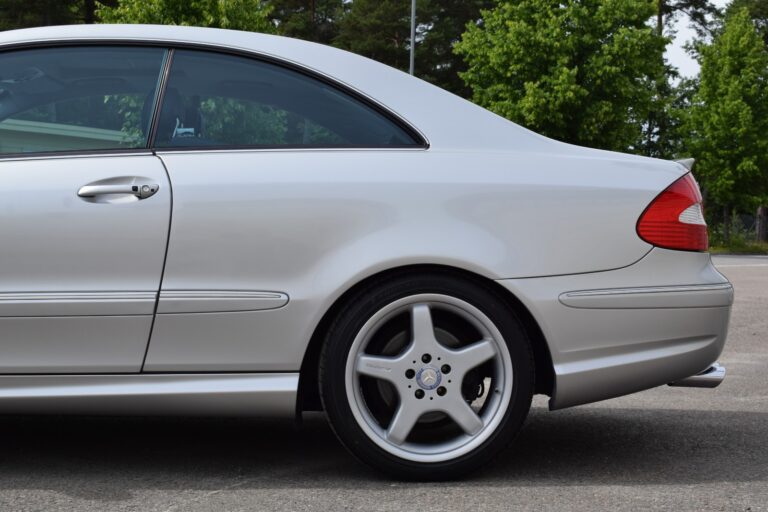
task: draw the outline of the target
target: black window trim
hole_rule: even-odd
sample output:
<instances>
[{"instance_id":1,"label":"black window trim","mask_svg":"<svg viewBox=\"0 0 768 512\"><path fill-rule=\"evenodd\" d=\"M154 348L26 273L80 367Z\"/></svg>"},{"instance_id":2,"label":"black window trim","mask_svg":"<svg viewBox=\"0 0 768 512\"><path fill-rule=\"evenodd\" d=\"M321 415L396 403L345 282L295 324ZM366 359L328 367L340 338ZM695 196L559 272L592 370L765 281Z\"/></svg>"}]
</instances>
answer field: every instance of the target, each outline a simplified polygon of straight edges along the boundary
<instances>
[{"instance_id":1,"label":"black window trim","mask_svg":"<svg viewBox=\"0 0 768 512\"><path fill-rule=\"evenodd\" d=\"M264 151L309 151L324 150L331 151L370 150L374 151L425 150L430 149L430 143L424 134L397 114L370 97L339 81L298 64L252 50L236 48L209 43L182 42L157 40L101 39L74 39L62 41L47 40L0 45L0 54L5 52L39 48L54 48L100 46L152 47L165 50L164 58L159 77L159 91L156 95L146 147L124 149L71 150L0 154L0 161L29 158L95 156L115 156L152 153L191 152ZM319 81L362 103L401 128L414 140L417 144L403 145L228 145L158 148L155 145L157 126L175 51L180 49L203 51L247 58L279 66Z\"/></svg>"},{"instance_id":2,"label":"black window trim","mask_svg":"<svg viewBox=\"0 0 768 512\"><path fill-rule=\"evenodd\" d=\"M175 52L174 48L165 48L164 60L161 69L153 105L149 129L147 134L146 149L153 150L157 131L158 124L166 91Z\"/></svg>"}]
</instances>

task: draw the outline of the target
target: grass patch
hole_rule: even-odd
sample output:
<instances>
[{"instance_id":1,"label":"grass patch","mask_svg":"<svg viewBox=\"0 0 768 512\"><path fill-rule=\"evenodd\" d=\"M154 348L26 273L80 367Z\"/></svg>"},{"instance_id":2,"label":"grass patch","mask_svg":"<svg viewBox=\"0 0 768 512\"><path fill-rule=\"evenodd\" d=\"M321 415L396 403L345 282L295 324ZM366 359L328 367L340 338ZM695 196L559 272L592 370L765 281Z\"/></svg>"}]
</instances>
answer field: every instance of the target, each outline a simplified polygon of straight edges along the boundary
<instances>
[{"instance_id":1,"label":"grass patch","mask_svg":"<svg viewBox=\"0 0 768 512\"><path fill-rule=\"evenodd\" d=\"M751 242L739 240L737 240L728 245L718 245L710 247L709 252L713 254L735 254L758 255L768 255L768 243Z\"/></svg>"}]
</instances>

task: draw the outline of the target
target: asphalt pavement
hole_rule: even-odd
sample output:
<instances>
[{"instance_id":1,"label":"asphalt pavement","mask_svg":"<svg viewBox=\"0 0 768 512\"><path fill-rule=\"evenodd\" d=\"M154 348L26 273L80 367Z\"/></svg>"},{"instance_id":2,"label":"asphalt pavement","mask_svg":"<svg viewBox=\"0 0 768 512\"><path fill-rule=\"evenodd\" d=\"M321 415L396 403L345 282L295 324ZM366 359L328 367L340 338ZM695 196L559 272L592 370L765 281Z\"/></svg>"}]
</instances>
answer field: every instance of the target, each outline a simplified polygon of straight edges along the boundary
<instances>
[{"instance_id":1,"label":"asphalt pavement","mask_svg":"<svg viewBox=\"0 0 768 512\"><path fill-rule=\"evenodd\" d=\"M433 484L391 482L362 466L343 450L320 415L309 416L299 431L288 421L241 419L23 417L0 417L0 511L66 510L123 511L364 510L368 511L531 510L541 511L644 510L702 510L751 511L768 510L768 257L715 257L716 266L735 284L736 296L728 343L720 360L729 370L725 382L715 390L663 387L601 403L549 413L544 397L537 397L529 419L516 444L495 463L462 481Z\"/></svg>"}]
</instances>

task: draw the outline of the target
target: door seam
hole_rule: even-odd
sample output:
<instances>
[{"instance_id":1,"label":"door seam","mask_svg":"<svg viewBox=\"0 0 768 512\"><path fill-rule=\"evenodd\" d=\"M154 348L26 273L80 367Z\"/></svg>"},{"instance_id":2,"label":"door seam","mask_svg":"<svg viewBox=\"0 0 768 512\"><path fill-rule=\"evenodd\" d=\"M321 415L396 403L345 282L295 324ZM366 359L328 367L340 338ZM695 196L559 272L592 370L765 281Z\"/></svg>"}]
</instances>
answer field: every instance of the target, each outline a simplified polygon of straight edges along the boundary
<instances>
[{"instance_id":1,"label":"door seam","mask_svg":"<svg viewBox=\"0 0 768 512\"><path fill-rule=\"evenodd\" d=\"M166 242L159 284L156 292L155 301L148 337L139 373L144 373L144 369L146 362L154 331L155 324L157 319L159 303L168 257L170 243L171 229L173 217L174 205L174 199L173 186L169 172L162 158L154 154L161 164L166 174L169 186L170 204Z\"/></svg>"}]
</instances>

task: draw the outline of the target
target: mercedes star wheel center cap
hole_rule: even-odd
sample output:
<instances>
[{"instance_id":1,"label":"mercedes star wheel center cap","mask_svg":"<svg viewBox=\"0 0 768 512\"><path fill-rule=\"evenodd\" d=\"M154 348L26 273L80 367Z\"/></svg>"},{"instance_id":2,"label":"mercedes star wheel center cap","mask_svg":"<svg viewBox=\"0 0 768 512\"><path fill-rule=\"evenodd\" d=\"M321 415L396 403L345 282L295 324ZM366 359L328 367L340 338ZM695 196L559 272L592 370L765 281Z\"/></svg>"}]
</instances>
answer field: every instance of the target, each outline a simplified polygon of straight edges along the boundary
<instances>
[{"instance_id":1,"label":"mercedes star wheel center cap","mask_svg":"<svg viewBox=\"0 0 768 512\"><path fill-rule=\"evenodd\" d=\"M426 390L431 390L438 387L442 378L439 369L431 366L425 366L419 370L416 376L416 381L420 387Z\"/></svg>"}]
</instances>

